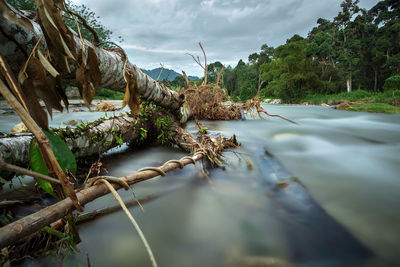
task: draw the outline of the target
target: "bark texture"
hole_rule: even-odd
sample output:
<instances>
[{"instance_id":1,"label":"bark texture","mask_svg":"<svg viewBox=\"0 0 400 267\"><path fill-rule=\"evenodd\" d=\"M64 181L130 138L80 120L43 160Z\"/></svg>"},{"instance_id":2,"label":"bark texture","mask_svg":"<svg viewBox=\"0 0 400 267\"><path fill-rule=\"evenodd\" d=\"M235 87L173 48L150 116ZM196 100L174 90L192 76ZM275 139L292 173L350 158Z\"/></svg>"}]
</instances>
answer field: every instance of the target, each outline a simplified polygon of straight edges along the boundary
<instances>
[{"instance_id":1,"label":"bark texture","mask_svg":"<svg viewBox=\"0 0 400 267\"><path fill-rule=\"evenodd\" d=\"M153 126L151 120L145 120L140 117L136 119L126 115L123 115L106 120L90 123L82 129L61 129L57 131L71 150L72 152L76 153L77 157L83 157L99 155L121 144L140 137L140 127L148 131L153 131ZM26 166L29 161L29 145L33 137L29 132L22 134L15 134L5 137L0 137L0 157L4 159L9 163L21 166Z\"/></svg>"}]
</instances>

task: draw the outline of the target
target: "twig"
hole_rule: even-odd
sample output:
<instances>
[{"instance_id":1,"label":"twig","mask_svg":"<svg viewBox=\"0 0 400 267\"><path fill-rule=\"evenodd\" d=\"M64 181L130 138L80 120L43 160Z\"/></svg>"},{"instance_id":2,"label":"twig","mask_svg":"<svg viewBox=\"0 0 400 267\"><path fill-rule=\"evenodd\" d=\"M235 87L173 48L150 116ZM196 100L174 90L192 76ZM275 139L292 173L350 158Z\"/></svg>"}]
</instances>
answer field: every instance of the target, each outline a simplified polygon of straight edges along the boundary
<instances>
[{"instance_id":1,"label":"twig","mask_svg":"<svg viewBox=\"0 0 400 267\"><path fill-rule=\"evenodd\" d=\"M88 25L86 20L80 15L79 14L72 11L68 9L67 8L67 12L72 15L79 18L84 27L90 31L92 33L94 41L93 42L95 46L98 46L100 42L97 32L90 26Z\"/></svg>"},{"instance_id":2,"label":"twig","mask_svg":"<svg viewBox=\"0 0 400 267\"><path fill-rule=\"evenodd\" d=\"M165 66L161 63L160 62L161 68L161 69L157 78L156 81L159 81L159 79L163 71L164 67Z\"/></svg>"},{"instance_id":3,"label":"twig","mask_svg":"<svg viewBox=\"0 0 400 267\"><path fill-rule=\"evenodd\" d=\"M112 213L121 209L121 207L118 203L117 205L93 211L88 213L82 214L77 217L76 224L80 224L96 219L97 217ZM136 199L131 201L125 202L125 205L128 207L139 205L138 204L140 200L140 203L145 203L149 201L153 200L161 196L163 194L157 195L154 194L141 198L137 200Z\"/></svg>"},{"instance_id":4,"label":"twig","mask_svg":"<svg viewBox=\"0 0 400 267\"><path fill-rule=\"evenodd\" d=\"M263 109L261 110L257 110L258 113L262 113L261 112L266 114L267 115L271 117L278 117L285 120L290 122L294 124L299 124L285 117L280 115L270 114L265 110Z\"/></svg>"},{"instance_id":5,"label":"twig","mask_svg":"<svg viewBox=\"0 0 400 267\"><path fill-rule=\"evenodd\" d=\"M44 180L48 181L52 183L61 184L59 180L53 178L36 172L14 165L7 163L1 158L0 159L0 169L3 169L8 171L17 173L30 176L35 178Z\"/></svg>"},{"instance_id":6,"label":"twig","mask_svg":"<svg viewBox=\"0 0 400 267\"><path fill-rule=\"evenodd\" d=\"M153 267L157 267L157 264L151 249L144 235L139 226L125 205L123 201L117 192L114 188L107 180L102 179L98 181L101 182L106 185L106 186L111 192L116 200L117 200L135 228L139 235L145 247L148 254Z\"/></svg>"}]
</instances>

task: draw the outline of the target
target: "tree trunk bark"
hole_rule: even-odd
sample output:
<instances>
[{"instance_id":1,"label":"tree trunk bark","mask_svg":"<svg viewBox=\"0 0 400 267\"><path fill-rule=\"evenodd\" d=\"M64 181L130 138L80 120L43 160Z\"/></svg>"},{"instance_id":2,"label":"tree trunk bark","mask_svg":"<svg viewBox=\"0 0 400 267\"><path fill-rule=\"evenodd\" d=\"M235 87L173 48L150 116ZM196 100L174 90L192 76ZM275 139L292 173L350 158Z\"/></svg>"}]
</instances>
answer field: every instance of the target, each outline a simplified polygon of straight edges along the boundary
<instances>
[{"instance_id":1,"label":"tree trunk bark","mask_svg":"<svg viewBox=\"0 0 400 267\"><path fill-rule=\"evenodd\" d=\"M102 121L99 121L86 124L82 129L60 129L56 131L62 138L72 151L79 157L84 157L100 155L105 152L123 143L139 138L142 130L140 128L145 129L148 133L155 132L153 120L138 117L137 119L126 115L123 115ZM16 134L5 137L0 137L0 157L9 163L20 166L27 166L29 161L29 146L30 142L33 137L32 133L24 133L22 134Z\"/></svg>"},{"instance_id":2,"label":"tree trunk bark","mask_svg":"<svg viewBox=\"0 0 400 267\"><path fill-rule=\"evenodd\" d=\"M19 17L23 17L32 24L33 31L27 28L13 22L0 15L0 52L11 66L12 71L17 75L24 65L33 48L43 34L39 25L32 19L28 18L21 12L15 11ZM186 105L184 107L184 96L168 88L162 83L156 81L147 75L139 68L128 61L127 68L135 74L137 83L141 96L146 99L155 102L156 104L167 108L177 115L182 122L186 121L189 114L189 111ZM102 77L100 87L111 89L111 90L125 92L126 84L123 76L124 58L118 51L108 50L99 47L95 47L91 42L84 40L84 52L87 57L89 47L94 48L98 59L99 67ZM70 64L71 73L61 73L62 78L69 79L74 79L76 70L74 65ZM74 34L75 47L78 52L82 47L82 43L78 35ZM43 37L38 48L43 52L48 48L46 42Z\"/></svg>"},{"instance_id":3,"label":"tree trunk bark","mask_svg":"<svg viewBox=\"0 0 400 267\"><path fill-rule=\"evenodd\" d=\"M377 89L377 85L378 71L376 68L374 71L374 90L376 93Z\"/></svg>"},{"instance_id":4,"label":"tree trunk bark","mask_svg":"<svg viewBox=\"0 0 400 267\"><path fill-rule=\"evenodd\" d=\"M348 79L347 77L346 83L347 91L348 93L352 91L352 79L350 76Z\"/></svg>"}]
</instances>

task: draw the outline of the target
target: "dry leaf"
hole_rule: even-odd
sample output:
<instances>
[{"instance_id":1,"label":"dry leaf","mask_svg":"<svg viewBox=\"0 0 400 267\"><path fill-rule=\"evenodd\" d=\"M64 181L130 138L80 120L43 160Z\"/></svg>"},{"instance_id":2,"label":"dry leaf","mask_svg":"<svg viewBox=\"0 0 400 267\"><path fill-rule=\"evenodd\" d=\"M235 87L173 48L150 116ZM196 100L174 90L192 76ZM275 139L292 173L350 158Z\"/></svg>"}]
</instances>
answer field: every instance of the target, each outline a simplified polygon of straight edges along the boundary
<instances>
[{"instance_id":1,"label":"dry leaf","mask_svg":"<svg viewBox=\"0 0 400 267\"><path fill-rule=\"evenodd\" d=\"M0 1L0 15L16 24L28 29L31 31L35 31L32 24L29 19L24 16L19 12L17 11L11 6L4 1Z\"/></svg>"},{"instance_id":2,"label":"dry leaf","mask_svg":"<svg viewBox=\"0 0 400 267\"><path fill-rule=\"evenodd\" d=\"M47 71L48 72L55 78L59 75L59 73L51 64L41 52L40 50L37 50L40 61L43 66Z\"/></svg>"},{"instance_id":3,"label":"dry leaf","mask_svg":"<svg viewBox=\"0 0 400 267\"><path fill-rule=\"evenodd\" d=\"M91 78L91 79L96 86L98 86L101 84L102 76L99 67L99 62L94 48L90 47L88 47L88 54L87 67L89 71Z\"/></svg>"},{"instance_id":4,"label":"dry leaf","mask_svg":"<svg viewBox=\"0 0 400 267\"><path fill-rule=\"evenodd\" d=\"M135 116L139 113L140 107L140 102L139 104L140 98L140 93L137 84L136 77L133 73L128 70L127 69L127 74L128 82L126 88L123 102L122 107L125 107L127 104L130 108L133 116Z\"/></svg>"}]
</instances>

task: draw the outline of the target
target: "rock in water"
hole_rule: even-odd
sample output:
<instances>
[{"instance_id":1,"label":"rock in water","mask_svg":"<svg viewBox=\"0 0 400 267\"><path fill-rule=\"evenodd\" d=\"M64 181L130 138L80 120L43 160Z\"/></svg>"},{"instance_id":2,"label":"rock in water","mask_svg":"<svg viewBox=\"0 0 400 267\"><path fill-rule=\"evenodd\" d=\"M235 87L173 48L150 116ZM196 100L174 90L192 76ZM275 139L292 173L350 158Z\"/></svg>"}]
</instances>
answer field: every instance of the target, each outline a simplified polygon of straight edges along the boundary
<instances>
[{"instance_id":1,"label":"rock in water","mask_svg":"<svg viewBox=\"0 0 400 267\"><path fill-rule=\"evenodd\" d=\"M105 102L98 104L97 107L96 111L114 111L119 109L113 104Z\"/></svg>"},{"instance_id":2,"label":"rock in water","mask_svg":"<svg viewBox=\"0 0 400 267\"><path fill-rule=\"evenodd\" d=\"M28 132L29 130L22 121L21 123L20 123L16 125L12 128L11 132L16 133Z\"/></svg>"}]
</instances>

